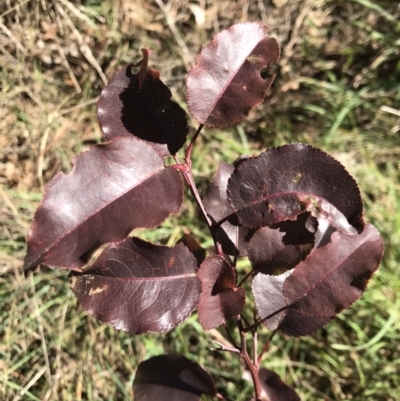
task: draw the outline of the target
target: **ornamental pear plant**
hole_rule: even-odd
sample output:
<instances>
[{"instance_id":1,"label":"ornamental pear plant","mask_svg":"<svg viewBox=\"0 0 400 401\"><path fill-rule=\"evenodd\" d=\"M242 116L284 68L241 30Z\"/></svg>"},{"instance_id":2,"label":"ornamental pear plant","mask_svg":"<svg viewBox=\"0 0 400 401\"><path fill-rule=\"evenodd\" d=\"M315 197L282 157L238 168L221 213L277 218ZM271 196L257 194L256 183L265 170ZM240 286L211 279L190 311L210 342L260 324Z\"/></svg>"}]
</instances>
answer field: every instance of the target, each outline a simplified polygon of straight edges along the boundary
<instances>
[{"instance_id":1,"label":"ornamental pear plant","mask_svg":"<svg viewBox=\"0 0 400 401\"><path fill-rule=\"evenodd\" d=\"M230 164L221 163L206 192L201 195L196 186L192 169L192 151L203 127L225 128L244 119L251 109L262 102L275 77L263 79L260 72L279 60L280 48L276 40L268 35L266 27L259 23L241 23L221 32L201 51L187 78L187 99L190 112L199 125L184 151L184 159L180 160L176 153L185 146L188 134L187 117L182 108L171 99L171 92L161 80L159 71L149 68L149 50L142 48L142 59L137 65L128 65L116 72L102 92L97 107L104 142L78 155L69 174L58 173L47 185L43 201L36 212L27 240L28 246L24 267L26 275L43 265L70 271L71 289L82 308L101 321L132 334L165 332L179 325L195 311L204 330L225 326L230 346L219 344L217 349L239 355L254 384L254 401L292 401L300 399L293 388L287 385L272 371L262 367L262 361L273 334L280 332L295 337L309 335L327 324L362 295L370 278L378 267L383 254L383 242L377 229L364 221L363 204L357 183L339 162L324 152L307 144L295 143L265 150L256 156L239 157ZM196 363L180 355L158 355L139 364L133 384L135 400L181 400L198 401L203 394L223 400L210 375ZM170 215L179 213L183 202L184 185L187 185L213 240L213 250L203 250L192 235L171 247L151 243L130 235L135 228L155 229ZM259 344L257 333L262 327L269 329L272 335L266 344ZM245 273L236 269L237 258L248 258L251 266ZM242 314L246 306L255 309L251 321ZM92 256L97 249L108 244L93 263Z\"/></svg>"}]
</instances>

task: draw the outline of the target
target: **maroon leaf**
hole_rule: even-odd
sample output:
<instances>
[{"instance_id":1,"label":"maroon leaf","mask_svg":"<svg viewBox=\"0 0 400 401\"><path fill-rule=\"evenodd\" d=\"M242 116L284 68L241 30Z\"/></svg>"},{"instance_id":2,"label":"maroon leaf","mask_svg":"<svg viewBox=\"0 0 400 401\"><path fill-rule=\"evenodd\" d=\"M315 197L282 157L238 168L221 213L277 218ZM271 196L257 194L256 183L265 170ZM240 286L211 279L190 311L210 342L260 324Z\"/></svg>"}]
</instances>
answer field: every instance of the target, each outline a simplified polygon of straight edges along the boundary
<instances>
[{"instance_id":1,"label":"maroon leaf","mask_svg":"<svg viewBox=\"0 0 400 401\"><path fill-rule=\"evenodd\" d=\"M306 225L312 225L311 229L315 232L315 227L309 222L317 220L308 213L301 213L295 221L287 220L274 226L274 229L267 227L263 227L254 234L249 243L249 258L254 270L266 274L270 274L277 275L293 268L299 263L307 257L314 245L314 234L308 230Z\"/></svg>"},{"instance_id":2,"label":"maroon leaf","mask_svg":"<svg viewBox=\"0 0 400 401\"><path fill-rule=\"evenodd\" d=\"M219 256L215 255L209 257L202 263L198 272L198 276L201 282L202 286L198 308L199 320L203 328L207 330L218 327L226 320L240 314L244 306L245 298L245 293L244 288L235 288L235 273L232 267L226 260Z\"/></svg>"},{"instance_id":3,"label":"maroon leaf","mask_svg":"<svg viewBox=\"0 0 400 401\"><path fill-rule=\"evenodd\" d=\"M74 168L70 174L58 173L47 186L45 197L36 214L28 236L28 250L25 260L24 270L32 270L41 263L62 268L77 270L86 262L90 253L102 244L118 241L127 237L131 230L137 227L153 228L160 224L169 214L178 212L182 203L183 191L181 177L176 170L164 167L163 160L150 144L131 136L118 138L105 145L96 146L78 156L74 162Z\"/></svg>"},{"instance_id":4,"label":"maroon leaf","mask_svg":"<svg viewBox=\"0 0 400 401\"><path fill-rule=\"evenodd\" d=\"M235 168L233 165L222 162L219 167L217 172L213 180L209 185L205 196L203 200L204 207L215 223L217 223L235 212L230 205L227 198L227 189L228 181ZM233 221L228 220L221 225L215 230L217 239L221 244L225 253L229 255L235 255L246 256L247 252L247 238L250 234L250 231L244 227L238 225L236 216L233 216L236 221L236 226Z\"/></svg>"},{"instance_id":5,"label":"maroon leaf","mask_svg":"<svg viewBox=\"0 0 400 401\"><path fill-rule=\"evenodd\" d=\"M267 33L267 27L259 23L240 23L232 26L216 35L211 43L204 48L197 59L197 63L191 70L187 78L187 91L189 108L195 119L206 126L217 127L222 127L230 125L243 119L248 113L251 108L261 103L273 81L275 76L268 80L263 80L260 75L260 70L278 61L280 54L280 48L275 38L271 38Z\"/></svg>"},{"instance_id":6,"label":"maroon leaf","mask_svg":"<svg viewBox=\"0 0 400 401\"><path fill-rule=\"evenodd\" d=\"M367 223L363 232L358 235L347 235L338 231L332 234L331 242L323 247L316 248L305 261L300 263L282 284L281 275L276 278L279 283L275 286L276 294L269 300L267 294L271 289L271 279L259 278L253 285L257 306L260 316L264 318L271 315L271 310L279 311L285 308L283 297L287 307L279 316L279 329L287 334L296 336L307 335L322 327L335 317L337 313L348 307L362 295L373 272L378 268L383 252L383 241L375 227ZM266 289L263 296L263 283Z\"/></svg>"},{"instance_id":7,"label":"maroon leaf","mask_svg":"<svg viewBox=\"0 0 400 401\"><path fill-rule=\"evenodd\" d=\"M206 256L206 251L200 244L194 236L193 236L188 232L184 232L184 234L182 238L177 242L179 243L183 243L192 252L195 257L197 261L197 266L200 266L203 261L205 260Z\"/></svg>"},{"instance_id":8,"label":"maroon leaf","mask_svg":"<svg viewBox=\"0 0 400 401\"><path fill-rule=\"evenodd\" d=\"M148 68L148 61L149 51L142 48L143 58L138 74L132 73L132 65L127 66L116 72L102 92L98 104L98 117L105 139L110 140L117 136L126 135L132 135L152 143L161 156L165 156L176 153L185 143L188 132L187 120L185 112L178 104L171 100L171 93L167 86L161 81L159 72Z\"/></svg>"},{"instance_id":9,"label":"maroon leaf","mask_svg":"<svg viewBox=\"0 0 400 401\"><path fill-rule=\"evenodd\" d=\"M213 381L209 374L205 371L196 363L189 360L181 355L172 354L170 355L160 355L143 362L139 366L133 384L134 397L136 401L148 401L152 400L163 401L200 401L201 395L206 394L212 396L216 396L217 392Z\"/></svg>"},{"instance_id":10,"label":"maroon leaf","mask_svg":"<svg viewBox=\"0 0 400 401\"><path fill-rule=\"evenodd\" d=\"M257 274L253 280L252 285L252 289L258 313L260 317L265 318L271 315L271 317L262 321L272 331L277 329L287 310L287 303L285 298L283 295L283 285L288 276L289 276L293 273L293 269L277 276L273 275Z\"/></svg>"},{"instance_id":11,"label":"maroon leaf","mask_svg":"<svg viewBox=\"0 0 400 401\"><path fill-rule=\"evenodd\" d=\"M336 228L348 234L355 234L362 231L364 225L362 216L363 206L359 190L355 181L340 163L327 154L308 145L296 143L277 148L269 149L257 157L245 160L233 173L228 184L228 200L236 212L240 223L249 228L258 228L262 226L268 226L289 219L293 219L303 211L310 211L316 218L321 217L328 219L330 224Z\"/></svg>"},{"instance_id":12,"label":"maroon leaf","mask_svg":"<svg viewBox=\"0 0 400 401\"><path fill-rule=\"evenodd\" d=\"M154 245L136 238L129 238L124 241L109 245L91 267L82 273L72 273L72 290L83 308L98 319L111 325L117 329L136 334L151 332L161 332L171 329L189 317L199 301L200 284L196 274L196 261L193 255L183 244L179 244L172 248Z\"/></svg>"},{"instance_id":13,"label":"maroon leaf","mask_svg":"<svg viewBox=\"0 0 400 401\"><path fill-rule=\"evenodd\" d=\"M276 373L268 369L262 368L259 371L258 376L263 389L267 396L269 401L300 401L300 397L296 393L293 388L284 383Z\"/></svg>"},{"instance_id":14,"label":"maroon leaf","mask_svg":"<svg viewBox=\"0 0 400 401\"><path fill-rule=\"evenodd\" d=\"M323 327L333 320L335 316L328 317L310 316L306 316L300 313L296 310L290 308L285 312L284 316L281 320L278 329L283 332L291 336L300 337L298 336L308 335Z\"/></svg>"}]
</instances>

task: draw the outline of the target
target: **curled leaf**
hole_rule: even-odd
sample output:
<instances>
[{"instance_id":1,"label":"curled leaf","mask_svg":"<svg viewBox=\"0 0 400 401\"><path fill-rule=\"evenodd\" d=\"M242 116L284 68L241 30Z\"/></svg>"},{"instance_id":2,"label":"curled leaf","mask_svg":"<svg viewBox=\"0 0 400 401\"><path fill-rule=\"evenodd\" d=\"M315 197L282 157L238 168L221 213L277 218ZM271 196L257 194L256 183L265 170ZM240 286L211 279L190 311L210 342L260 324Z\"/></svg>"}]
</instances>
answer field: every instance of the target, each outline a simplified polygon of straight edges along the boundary
<instances>
[{"instance_id":1,"label":"curled leaf","mask_svg":"<svg viewBox=\"0 0 400 401\"><path fill-rule=\"evenodd\" d=\"M143 59L140 64L140 70L136 75L132 71L132 65L128 65L116 72L102 92L98 104L98 114L99 122L106 140L110 140L116 136L127 135L132 135L152 143L155 149L163 156L176 153L185 143L188 132L187 120L185 112L178 104L171 100L171 93L167 86L161 81L159 72L148 68L149 49L142 49Z\"/></svg>"},{"instance_id":2,"label":"curled leaf","mask_svg":"<svg viewBox=\"0 0 400 401\"><path fill-rule=\"evenodd\" d=\"M199 320L203 328L207 330L218 327L228 319L240 314L244 306L245 300L245 293L244 288L235 288L235 273L232 266L226 260L219 256L214 255L207 258L201 265L198 274L202 287L198 308Z\"/></svg>"},{"instance_id":3,"label":"curled leaf","mask_svg":"<svg viewBox=\"0 0 400 401\"><path fill-rule=\"evenodd\" d=\"M277 275L293 268L299 263L307 257L314 245L314 234L308 230L306 225L313 225L308 221L312 220L317 221L308 213L304 213L298 216L297 220L289 220L279 223L272 228L266 227L262 227L254 234L249 243L249 258L255 271L264 273ZM312 228L315 233L315 227Z\"/></svg>"}]
</instances>

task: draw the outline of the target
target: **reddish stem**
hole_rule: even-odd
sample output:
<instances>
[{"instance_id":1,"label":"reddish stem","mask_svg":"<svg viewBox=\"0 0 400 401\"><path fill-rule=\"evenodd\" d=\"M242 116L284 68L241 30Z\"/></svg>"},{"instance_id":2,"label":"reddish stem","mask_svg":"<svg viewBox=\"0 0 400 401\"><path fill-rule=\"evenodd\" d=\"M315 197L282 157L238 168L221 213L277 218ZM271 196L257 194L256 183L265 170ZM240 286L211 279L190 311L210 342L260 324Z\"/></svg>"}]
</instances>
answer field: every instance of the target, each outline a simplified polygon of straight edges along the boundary
<instances>
[{"instance_id":1,"label":"reddish stem","mask_svg":"<svg viewBox=\"0 0 400 401\"><path fill-rule=\"evenodd\" d=\"M201 212L206 223L213 238L215 246L216 252L219 256L223 257L223 253L221 244L217 241L213 224L204 206L199 193L193 177L192 171L192 167L191 156L194 144L204 126L202 123L197 130L194 136L185 153L185 163L181 164L176 156L173 156L177 164L173 167L181 172Z\"/></svg>"}]
</instances>

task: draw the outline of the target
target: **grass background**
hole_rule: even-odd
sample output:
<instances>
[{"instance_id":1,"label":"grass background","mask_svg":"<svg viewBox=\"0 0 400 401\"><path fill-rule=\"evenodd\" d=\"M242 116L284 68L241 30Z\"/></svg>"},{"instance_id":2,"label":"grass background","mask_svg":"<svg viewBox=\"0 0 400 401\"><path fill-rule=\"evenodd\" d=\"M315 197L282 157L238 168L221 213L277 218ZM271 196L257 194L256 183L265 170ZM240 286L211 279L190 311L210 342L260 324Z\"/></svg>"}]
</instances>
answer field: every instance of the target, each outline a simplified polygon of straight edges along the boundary
<instances>
[{"instance_id":1,"label":"grass background","mask_svg":"<svg viewBox=\"0 0 400 401\"><path fill-rule=\"evenodd\" d=\"M192 0L188 1L136 0L3 0L0 6L0 399L6 401L29 400L128 400L132 398L131 386L138 362L163 352L180 352L197 361L213 375L219 390L234 400L249 400L253 389L242 377L241 365L235 356L209 352L210 341L220 336L218 331L203 333L195 315L176 329L163 335L131 336L99 323L80 309L70 291L65 272L45 270L26 280L22 273L26 234L42 195L45 183L59 170L69 171L72 157L101 139L94 106L101 89L119 66L141 59L140 47L152 48L151 66L160 70L163 81L171 88L174 97L185 109L185 76L200 49L220 30L240 21L263 21L282 45L282 57L276 69L277 78L265 103L252 111L247 120L227 130L205 130L194 151L194 168L201 192L222 160L230 162L242 153L258 153L265 148L295 141L301 141L323 149L342 162L359 183L365 204L366 219L377 227L384 237L386 252L379 272L375 274L364 296L329 325L312 336L296 339L277 334L263 365L274 370L286 381L294 386L304 400L398 400L400 385L400 296L400 142L400 6L398 1L346 0ZM149 239L173 244L186 228L207 247L211 240L197 219L196 209L188 202L179 217L174 217L152 232L139 234ZM261 333L260 340L265 340L268 333ZM189 118L193 133L196 124Z\"/></svg>"}]
</instances>

